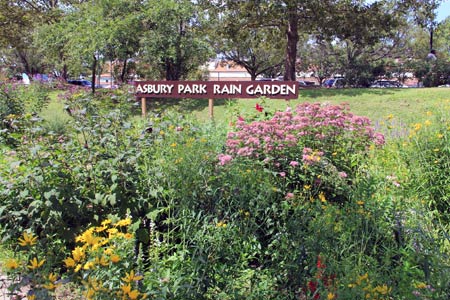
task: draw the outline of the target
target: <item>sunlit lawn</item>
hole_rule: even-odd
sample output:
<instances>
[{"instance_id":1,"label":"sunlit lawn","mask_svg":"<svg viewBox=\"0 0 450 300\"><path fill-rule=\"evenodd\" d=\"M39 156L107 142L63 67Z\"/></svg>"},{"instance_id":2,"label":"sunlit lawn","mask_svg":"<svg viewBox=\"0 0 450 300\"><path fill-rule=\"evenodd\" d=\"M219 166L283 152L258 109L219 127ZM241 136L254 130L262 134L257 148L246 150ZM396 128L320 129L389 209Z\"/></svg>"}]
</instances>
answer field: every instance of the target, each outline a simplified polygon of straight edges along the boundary
<instances>
[{"instance_id":1,"label":"sunlit lawn","mask_svg":"<svg viewBox=\"0 0 450 300\"><path fill-rule=\"evenodd\" d=\"M408 124L412 122L417 122L424 118L424 113L429 110L440 106L446 101L450 101L450 88L411 88L409 89L325 89L301 90L299 100L293 100L289 101L281 100L266 100L265 105L267 111L283 110L288 106L295 107L297 103L306 102L316 102L337 104L348 103L352 112L358 115L367 116L374 122L379 121L391 114L403 122ZM259 101L255 100L236 100L236 111L250 112L255 111L255 104ZM220 103L214 107L214 116L217 120L221 120L227 115L226 112L227 105ZM208 107L198 112L198 116L203 118L208 117Z\"/></svg>"}]
</instances>

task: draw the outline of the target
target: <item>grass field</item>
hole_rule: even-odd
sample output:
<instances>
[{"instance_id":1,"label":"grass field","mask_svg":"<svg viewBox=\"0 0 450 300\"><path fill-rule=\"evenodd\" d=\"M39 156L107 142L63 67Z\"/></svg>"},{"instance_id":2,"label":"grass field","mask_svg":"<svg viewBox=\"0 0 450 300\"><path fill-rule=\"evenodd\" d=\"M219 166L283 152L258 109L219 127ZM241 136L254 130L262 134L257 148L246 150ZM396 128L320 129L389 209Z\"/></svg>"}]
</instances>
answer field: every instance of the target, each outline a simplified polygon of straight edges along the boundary
<instances>
[{"instance_id":1,"label":"grass field","mask_svg":"<svg viewBox=\"0 0 450 300\"><path fill-rule=\"evenodd\" d=\"M450 88L412 88L408 89L322 89L300 90L298 100L292 100L288 101L276 99L265 99L263 105L266 111L271 112L279 110L285 110L288 106L293 107L300 103L307 102L315 102L337 104L348 103L351 111L355 114L368 117L374 122L380 122L391 114L403 123L408 124L419 122L426 118L426 112L433 109L439 109L446 101L450 101ZM147 106L148 112L165 110L175 108L186 114L192 114L200 120L209 120L208 100L204 99L163 100L147 99ZM256 113L255 104L262 100L230 99L215 99L214 104L214 120L218 123L233 121L234 115L238 112L244 115ZM64 104L57 98L57 93L52 93L51 97L52 101L42 113L43 119L66 121L68 117L64 110Z\"/></svg>"}]
</instances>

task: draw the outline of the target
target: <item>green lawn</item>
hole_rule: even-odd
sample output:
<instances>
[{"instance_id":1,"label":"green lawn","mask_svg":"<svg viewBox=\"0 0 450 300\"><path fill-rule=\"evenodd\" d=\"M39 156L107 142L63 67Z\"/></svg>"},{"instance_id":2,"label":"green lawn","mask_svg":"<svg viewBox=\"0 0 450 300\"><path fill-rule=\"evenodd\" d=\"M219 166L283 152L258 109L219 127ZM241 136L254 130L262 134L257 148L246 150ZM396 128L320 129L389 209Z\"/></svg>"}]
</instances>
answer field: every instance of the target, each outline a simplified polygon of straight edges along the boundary
<instances>
[{"instance_id":1,"label":"green lawn","mask_svg":"<svg viewBox=\"0 0 450 300\"><path fill-rule=\"evenodd\" d=\"M266 111L272 112L278 110L284 110L289 106L294 107L301 102L315 102L337 104L348 103L352 112L358 115L369 117L374 122L381 121L391 114L398 120L407 124L423 121L426 117L426 112L440 107L450 100L450 88L420 88L398 89L324 89L299 90L299 100L292 100L288 101L276 99L266 99L263 104ZM177 109L186 113L193 113L197 118L205 121L209 120L208 99L161 100L147 99L147 108L149 113L156 110L162 111L176 107ZM231 111L243 113L243 115L256 113L255 104L262 101L254 99L250 100L244 99L235 100L214 99L214 118L217 123L233 121ZM56 91L51 96L51 101L47 108L42 112L42 117L51 122L64 122L70 118L64 111L64 104L58 99Z\"/></svg>"},{"instance_id":2,"label":"green lawn","mask_svg":"<svg viewBox=\"0 0 450 300\"><path fill-rule=\"evenodd\" d=\"M288 106L295 107L297 103L306 102L316 102L338 104L344 103L349 103L351 112L360 115L369 117L374 122L379 121L391 114L404 123L409 124L414 122L418 122L426 118L426 112L434 108L438 108L443 105L446 101L450 101L450 88L411 88L409 89L326 89L300 90L300 95L298 100L266 100L264 106L267 111L284 110ZM255 104L259 101L255 100L215 100L214 112L214 116L217 121L226 120L228 107L227 103L233 103L235 111L248 112L255 112ZM195 113L199 119L208 119L208 100L194 100L204 102L201 106L199 104Z\"/></svg>"}]
</instances>

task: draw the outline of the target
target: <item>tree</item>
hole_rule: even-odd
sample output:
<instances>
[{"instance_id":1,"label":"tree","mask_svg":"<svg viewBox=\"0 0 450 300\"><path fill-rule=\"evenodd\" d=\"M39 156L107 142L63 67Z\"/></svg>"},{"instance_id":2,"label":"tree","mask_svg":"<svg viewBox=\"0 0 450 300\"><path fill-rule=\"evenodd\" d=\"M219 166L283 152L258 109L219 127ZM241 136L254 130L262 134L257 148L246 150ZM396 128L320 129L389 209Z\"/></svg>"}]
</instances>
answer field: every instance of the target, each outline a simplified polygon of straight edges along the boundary
<instances>
[{"instance_id":1,"label":"tree","mask_svg":"<svg viewBox=\"0 0 450 300\"><path fill-rule=\"evenodd\" d=\"M274 73L278 73L283 63L282 53L280 50L284 40L279 40L279 32L278 28L263 28L249 29L235 28L234 32L228 36L223 36L219 47L225 58L245 68L250 75L252 80L256 80L256 77L262 74Z\"/></svg>"},{"instance_id":2,"label":"tree","mask_svg":"<svg viewBox=\"0 0 450 300\"><path fill-rule=\"evenodd\" d=\"M145 5L143 20L145 31L142 37L142 48L140 54L143 61L152 66L153 76L163 77L167 80L177 80L188 77L190 73L197 71L198 67L206 62L212 54L207 38L201 30L203 24L206 20L203 18L201 9L191 1L187 0L148 0Z\"/></svg>"},{"instance_id":3,"label":"tree","mask_svg":"<svg viewBox=\"0 0 450 300\"><path fill-rule=\"evenodd\" d=\"M92 91L95 92L96 74L106 59L121 61L123 65L120 78L123 83L127 72L127 61L138 53L141 26L140 19L140 1L110 0L100 0L93 2L86 2L72 6L59 21L41 26L37 36L38 44L45 54L48 60L63 68L64 78L67 78L65 66L70 65L69 70L74 74L82 73L87 66L90 70L92 81Z\"/></svg>"},{"instance_id":4,"label":"tree","mask_svg":"<svg viewBox=\"0 0 450 300\"><path fill-rule=\"evenodd\" d=\"M32 42L32 38L30 33L33 29L40 21L39 15L33 14L33 11L22 6L20 2L14 4L10 1L0 0L0 47L3 47L7 49L12 49L10 58L13 64L17 65L21 71L30 74L39 72L42 70L42 66L39 62L39 57L31 46Z\"/></svg>"},{"instance_id":5,"label":"tree","mask_svg":"<svg viewBox=\"0 0 450 300\"><path fill-rule=\"evenodd\" d=\"M437 26L436 15L436 10L441 4L442 0L430 0L426 1L416 0L410 0L406 2L408 2L410 9L412 13L412 16L416 24L425 29L428 30L429 36L429 51L433 50L434 42L434 32Z\"/></svg>"}]
</instances>

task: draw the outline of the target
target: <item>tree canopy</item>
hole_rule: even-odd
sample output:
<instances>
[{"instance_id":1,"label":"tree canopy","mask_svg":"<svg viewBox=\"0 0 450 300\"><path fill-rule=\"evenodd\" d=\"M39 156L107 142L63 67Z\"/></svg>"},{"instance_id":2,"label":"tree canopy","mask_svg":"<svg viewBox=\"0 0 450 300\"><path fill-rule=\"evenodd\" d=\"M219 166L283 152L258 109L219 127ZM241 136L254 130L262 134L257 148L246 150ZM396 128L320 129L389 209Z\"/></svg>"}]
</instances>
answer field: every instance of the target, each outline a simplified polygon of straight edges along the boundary
<instances>
[{"instance_id":1,"label":"tree canopy","mask_svg":"<svg viewBox=\"0 0 450 300\"><path fill-rule=\"evenodd\" d=\"M295 80L299 71L312 71L320 80L337 73L345 74L352 85L364 85L383 70L400 60L405 67L405 62L423 58L430 49L435 47L441 59L448 59L448 43L441 42L449 22L436 22L436 9L442 1L394 0L372 1L327 0L323 1L273 0L254 0L246 1L224 0L205 1L175 0L98 0L94 1L66 0L26 0L14 1L0 0L0 61L11 70L28 73L53 72L65 78L91 73L93 82L106 61L114 62L115 80L125 83L132 73L146 78L174 80L190 78L202 78L198 68L208 60L218 57L229 60L245 68L254 80L258 76L283 74L284 80Z\"/></svg>"}]
</instances>

